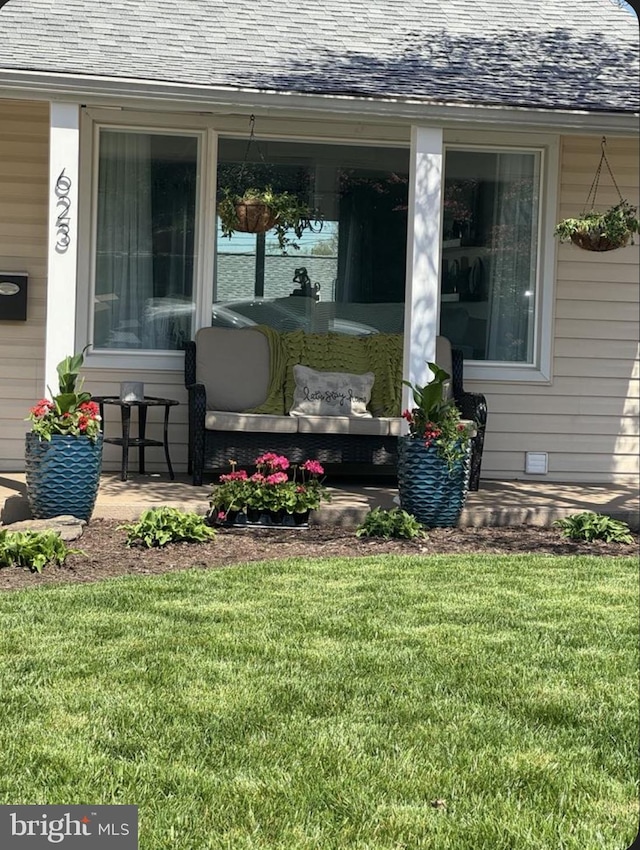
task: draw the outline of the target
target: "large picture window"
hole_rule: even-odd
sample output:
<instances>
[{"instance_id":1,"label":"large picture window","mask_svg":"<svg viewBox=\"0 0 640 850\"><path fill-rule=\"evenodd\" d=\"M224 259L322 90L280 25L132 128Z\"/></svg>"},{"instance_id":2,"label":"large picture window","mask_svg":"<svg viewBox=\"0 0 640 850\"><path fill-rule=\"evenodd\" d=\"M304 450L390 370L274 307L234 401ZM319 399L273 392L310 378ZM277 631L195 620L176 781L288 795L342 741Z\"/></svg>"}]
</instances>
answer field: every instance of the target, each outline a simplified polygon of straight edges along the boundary
<instances>
[{"instance_id":1,"label":"large picture window","mask_svg":"<svg viewBox=\"0 0 640 850\"><path fill-rule=\"evenodd\" d=\"M191 335L194 310L194 258L198 147L197 136L101 129L99 140L95 285L93 311L93 344L95 350L107 349L178 350Z\"/></svg>"},{"instance_id":2,"label":"large picture window","mask_svg":"<svg viewBox=\"0 0 640 850\"><path fill-rule=\"evenodd\" d=\"M305 231L297 250L291 249L284 256L273 234L234 233L230 238L223 237L218 224L216 271L212 323L237 327L263 323L284 331L299 328L320 332L331 331L358 335L379 332L399 333L403 331L405 287L409 151L404 149L287 142L260 142L260 149L250 161L245 163L246 141L219 139L218 187L231 186L236 192L255 183L271 185L275 190L292 192L320 212L322 225Z\"/></svg>"},{"instance_id":3,"label":"large picture window","mask_svg":"<svg viewBox=\"0 0 640 850\"><path fill-rule=\"evenodd\" d=\"M135 362L174 368L184 344L203 323L239 328L263 323L277 329L353 334L404 333L409 195L410 147L260 139L259 148L249 150L246 138L216 136L213 129L132 127L101 125L97 130L94 256L86 258L94 280L86 313L96 363L124 363L129 352L139 352ZM503 144L488 137L469 143L445 144L442 184L442 241L438 330L463 352L474 377L507 379L548 375L549 281L553 280L552 253L540 251L541 223L552 215L553 197L545 193L545 210L541 211L542 170L553 172L555 154L511 138ZM199 188L212 185L215 170L218 197L225 186L239 191L269 184L274 190L292 192L319 214L317 223L283 254L275 232L223 234L213 198Z\"/></svg>"},{"instance_id":4,"label":"large picture window","mask_svg":"<svg viewBox=\"0 0 640 850\"><path fill-rule=\"evenodd\" d=\"M461 150L449 149L446 154L443 193L443 242L441 284L441 332L471 360L531 364L534 358L536 302L538 297L538 238L540 167L540 153L533 152Z\"/></svg>"}]
</instances>

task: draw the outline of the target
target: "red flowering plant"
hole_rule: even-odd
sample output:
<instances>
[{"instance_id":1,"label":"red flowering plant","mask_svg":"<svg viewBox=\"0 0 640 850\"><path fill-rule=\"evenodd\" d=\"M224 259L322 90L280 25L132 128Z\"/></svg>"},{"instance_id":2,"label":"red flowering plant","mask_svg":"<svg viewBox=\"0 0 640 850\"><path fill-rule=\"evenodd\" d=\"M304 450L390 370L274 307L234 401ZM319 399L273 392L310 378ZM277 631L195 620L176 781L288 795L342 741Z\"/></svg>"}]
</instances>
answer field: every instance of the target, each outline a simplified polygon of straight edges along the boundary
<instances>
[{"instance_id":1,"label":"red flowering plant","mask_svg":"<svg viewBox=\"0 0 640 850\"><path fill-rule=\"evenodd\" d=\"M53 400L43 399L30 409L28 418L32 423L32 431L42 439L49 441L53 435L77 436L87 436L94 442L100 432L99 405L92 401L89 392L81 392L83 381L78 382L78 376L84 360L84 350L79 354L68 356L56 366L59 379L59 391L56 396L49 390Z\"/></svg>"},{"instance_id":2,"label":"red flowering plant","mask_svg":"<svg viewBox=\"0 0 640 850\"><path fill-rule=\"evenodd\" d=\"M466 456L469 442L475 431L475 422L460 419L461 415L453 399L447 397L447 388L450 375L434 363L427 363L433 375L432 381L423 386L405 381L402 382L412 390L415 407L404 411L402 417L408 422L410 438L423 440L426 447L435 446L438 456L444 460L451 471L457 461Z\"/></svg>"},{"instance_id":3,"label":"red flowering plant","mask_svg":"<svg viewBox=\"0 0 640 850\"><path fill-rule=\"evenodd\" d=\"M250 509L260 512L276 512L283 511L288 514L300 514L318 508L323 500L327 501L331 498L323 485L321 478L324 474L324 469L318 461L308 460L299 465L291 464L287 457L268 451L254 460L256 471L251 475L244 469L237 470L235 461L230 462L233 471L220 475L218 484L214 485L210 498L210 518L216 522L226 522L230 512L245 512Z\"/></svg>"}]
</instances>

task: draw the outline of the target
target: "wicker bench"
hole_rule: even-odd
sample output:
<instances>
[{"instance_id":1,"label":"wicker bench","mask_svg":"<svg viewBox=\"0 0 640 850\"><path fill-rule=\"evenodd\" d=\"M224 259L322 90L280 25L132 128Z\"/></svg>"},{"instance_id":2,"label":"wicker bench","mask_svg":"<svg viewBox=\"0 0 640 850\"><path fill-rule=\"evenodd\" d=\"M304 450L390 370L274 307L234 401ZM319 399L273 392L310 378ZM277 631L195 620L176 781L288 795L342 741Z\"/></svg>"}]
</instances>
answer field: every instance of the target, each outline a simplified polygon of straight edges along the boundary
<instances>
[{"instance_id":1,"label":"wicker bench","mask_svg":"<svg viewBox=\"0 0 640 850\"><path fill-rule=\"evenodd\" d=\"M365 419L342 416L292 416L245 412L260 405L266 399L269 380L269 344L264 334L253 328L234 329L212 327L199 330L194 341L185 344L185 384L188 392L189 428L188 469L194 485L201 485L204 473L229 470L229 461L233 460L242 466L250 465L260 453L271 451L285 454L293 464L312 458L326 464L373 465L381 472L394 474L397 457L397 437L405 431L402 417L373 416ZM451 349L448 339L438 337L436 359L452 376L452 393L463 417L475 420L479 426L472 445L470 489L478 489L486 419L486 402L483 395L464 392L462 378L463 359L460 351Z\"/></svg>"}]
</instances>

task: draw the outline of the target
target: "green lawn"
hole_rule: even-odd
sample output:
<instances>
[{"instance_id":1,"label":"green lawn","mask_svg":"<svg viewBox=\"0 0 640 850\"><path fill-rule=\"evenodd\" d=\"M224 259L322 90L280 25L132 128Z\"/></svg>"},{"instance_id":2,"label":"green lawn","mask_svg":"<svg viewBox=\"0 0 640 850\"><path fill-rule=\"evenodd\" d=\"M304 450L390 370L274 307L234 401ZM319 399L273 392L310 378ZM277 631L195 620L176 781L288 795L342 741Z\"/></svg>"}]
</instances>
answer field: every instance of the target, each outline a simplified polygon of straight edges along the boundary
<instances>
[{"instance_id":1,"label":"green lawn","mask_svg":"<svg viewBox=\"0 0 640 850\"><path fill-rule=\"evenodd\" d=\"M419 850L596 850L625 850L635 836L638 822L638 558L441 556L283 562L1 594L0 646L0 803L126 803L139 805L141 850Z\"/></svg>"}]
</instances>

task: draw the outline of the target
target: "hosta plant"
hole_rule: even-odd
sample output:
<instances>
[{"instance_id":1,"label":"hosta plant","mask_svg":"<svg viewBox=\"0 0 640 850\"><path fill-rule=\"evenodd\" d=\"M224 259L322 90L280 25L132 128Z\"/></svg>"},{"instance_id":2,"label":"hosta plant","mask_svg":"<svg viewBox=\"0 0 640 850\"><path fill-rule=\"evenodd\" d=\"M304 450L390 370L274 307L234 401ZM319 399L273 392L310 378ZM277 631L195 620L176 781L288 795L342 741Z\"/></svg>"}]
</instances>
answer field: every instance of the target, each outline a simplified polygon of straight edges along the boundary
<instances>
[{"instance_id":1,"label":"hosta plant","mask_svg":"<svg viewBox=\"0 0 640 850\"><path fill-rule=\"evenodd\" d=\"M427 536L424 529L418 520L407 512L399 508L385 510L378 507L369 512L362 523L358 527L356 531L356 537L381 537L385 539L396 538L413 539Z\"/></svg>"},{"instance_id":2,"label":"hosta plant","mask_svg":"<svg viewBox=\"0 0 640 850\"><path fill-rule=\"evenodd\" d=\"M144 511L137 522L118 527L127 532L126 545L131 546L138 542L149 548L154 547L162 547L170 543L181 542L204 542L211 539L215 536L215 530L206 524L204 517L193 512L185 512L173 507L163 506Z\"/></svg>"},{"instance_id":3,"label":"hosta plant","mask_svg":"<svg viewBox=\"0 0 640 850\"><path fill-rule=\"evenodd\" d=\"M627 523L602 514L591 512L582 512L555 521L554 526L560 528L564 536L574 540L589 542L596 540L615 543L632 544L634 539Z\"/></svg>"},{"instance_id":4,"label":"hosta plant","mask_svg":"<svg viewBox=\"0 0 640 850\"><path fill-rule=\"evenodd\" d=\"M83 554L81 550L69 548L57 533L53 531L38 532L32 531L21 531L13 532L2 529L0 533L0 567L26 567L33 572L41 573L43 568L48 564L57 565L64 565L68 554Z\"/></svg>"}]
</instances>

